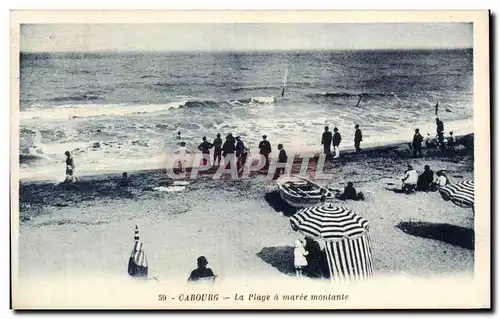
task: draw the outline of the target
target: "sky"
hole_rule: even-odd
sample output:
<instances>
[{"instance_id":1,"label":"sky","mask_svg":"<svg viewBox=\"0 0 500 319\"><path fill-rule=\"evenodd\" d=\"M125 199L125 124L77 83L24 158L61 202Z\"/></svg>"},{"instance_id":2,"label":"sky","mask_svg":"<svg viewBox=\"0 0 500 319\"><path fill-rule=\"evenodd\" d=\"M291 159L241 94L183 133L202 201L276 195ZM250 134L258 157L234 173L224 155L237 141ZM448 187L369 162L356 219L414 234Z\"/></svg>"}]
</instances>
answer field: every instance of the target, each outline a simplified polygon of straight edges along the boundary
<instances>
[{"instance_id":1,"label":"sky","mask_svg":"<svg viewBox=\"0 0 500 319\"><path fill-rule=\"evenodd\" d=\"M473 48L473 30L472 23L373 23L329 24L325 23L311 24L258 24L229 23L225 24L28 24L21 25L21 52L73 52L106 51L231 51L304 50L359 50L382 49L429 49L452 48Z\"/></svg>"}]
</instances>

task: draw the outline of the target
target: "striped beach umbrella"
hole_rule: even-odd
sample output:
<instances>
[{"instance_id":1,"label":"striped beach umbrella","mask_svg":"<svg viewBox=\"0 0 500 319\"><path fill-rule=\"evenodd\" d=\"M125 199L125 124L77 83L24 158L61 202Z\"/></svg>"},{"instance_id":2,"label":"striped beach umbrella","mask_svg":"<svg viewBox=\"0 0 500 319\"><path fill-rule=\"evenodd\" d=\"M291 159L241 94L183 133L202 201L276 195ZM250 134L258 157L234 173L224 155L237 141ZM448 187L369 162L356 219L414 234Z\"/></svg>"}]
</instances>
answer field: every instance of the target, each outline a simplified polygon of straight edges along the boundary
<instances>
[{"instance_id":1,"label":"striped beach umbrella","mask_svg":"<svg viewBox=\"0 0 500 319\"><path fill-rule=\"evenodd\" d=\"M139 230L136 224L134 232L134 241L132 251L130 257L129 256L128 271L129 275L136 277L147 277L148 273L148 269L147 258L144 250L144 246L142 242L139 237Z\"/></svg>"},{"instance_id":2,"label":"striped beach umbrella","mask_svg":"<svg viewBox=\"0 0 500 319\"><path fill-rule=\"evenodd\" d=\"M439 189L440 194L442 198L446 201L450 201L456 205L460 207L467 208L474 208L474 181L462 181L444 186Z\"/></svg>"},{"instance_id":3,"label":"striped beach umbrella","mask_svg":"<svg viewBox=\"0 0 500 319\"><path fill-rule=\"evenodd\" d=\"M330 277L333 282L344 282L367 279L373 275L373 268L371 244L369 233L369 222L348 208L325 205L323 206L305 208L300 210L290 218L290 222L293 229L302 233L303 235L317 239L325 242L325 249L330 273Z\"/></svg>"}]
</instances>

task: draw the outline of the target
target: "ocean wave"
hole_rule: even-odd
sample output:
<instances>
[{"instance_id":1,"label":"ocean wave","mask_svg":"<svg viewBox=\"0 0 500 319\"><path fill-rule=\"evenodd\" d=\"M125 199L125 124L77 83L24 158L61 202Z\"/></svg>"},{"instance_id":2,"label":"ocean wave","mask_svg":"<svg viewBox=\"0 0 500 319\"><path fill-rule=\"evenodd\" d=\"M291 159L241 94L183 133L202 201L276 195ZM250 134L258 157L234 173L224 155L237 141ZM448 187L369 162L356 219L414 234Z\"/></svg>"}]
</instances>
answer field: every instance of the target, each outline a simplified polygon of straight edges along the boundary
<instances>
[{"instance_id":1,"label":"ocean wave","mask_svg":"<svg viewBox=\"0 0 500 319\"><path fill-rule=\"evenodd\" d=\"M106 98L102 95L109 92L108 90L91 90L89 91L67 95L53 97L53 98L46 99L46 101L53 102L71 102L92 101L103 100Z\"/></svg>"},{"instance_id":2,"label":"ocean wave","mask_svg":"<svg viewBox=\"0 0 500 319\"><path fill-rule=\"evenodd\" d=\"M395 97L396 95L395 93L391 92L383 93L385 92L369 92L371 93L364 92L360 93L340 92L325 92L321 93L312 93L306 94L306 96L311 97L329 97L327 98L333 97L331 98L340 97L391 97Z\"/></svg>"},{"instance_id":3,"label":"ocean wave","mask_svg":"<svg viewBox=\"0 0 500 319\"><path fill-rule=\"evenodd\" d=\"M231 91L235 92L248 91L268 90L278 91L282 88L279 86L245 86L241 87L235 87L231 88Z\"/></svg>"},{"instance_id":4,"label":"ocean wave","mask_svg":"<svg viewBox=\"0 0 500 319\"><path fill-rule=\"evenodd\" d=\"M25 165L28 164L28 165L38 161L42 160L45 158L41 155L29 154L19 154L19 163L20 165L25 164Z\"/></svg>"},{"instance_id":5,"label":"ocean wave","mask_svg":"<svg viewBox=\"0 0 500 319\"><path fill-rule=\"evenodd\" d=\"M134 105L106 104L69 104L56 107L40 108L35 108L20 112L21 121L38 119L51 120L67 120L71 119L104 116L123 116L135 114L150 113L168 110L174 108L182 107L187 101L178 101L164 104Z\"/></svg>"},{"instance_id":6,"label":"ocean wave","mask_svg":"<svg viewBox=\"0 0 500 319\"><path fill-rule=\"evenodd\" d=\"M163 111L171 109L182 108L214 108L228 106L234 106L235 102L242 105L261 104L272 104L277 100L274 96L259 96L233 100L199 100L195 99L172 102L164 104L132 105L108 104L73 104L59 105L56 107L39 107L33 108L20 112L21 121L38 119L53 120L63 120L103 116L123 116L135 114L151 113Z\"/></svg>"}]
</instances>

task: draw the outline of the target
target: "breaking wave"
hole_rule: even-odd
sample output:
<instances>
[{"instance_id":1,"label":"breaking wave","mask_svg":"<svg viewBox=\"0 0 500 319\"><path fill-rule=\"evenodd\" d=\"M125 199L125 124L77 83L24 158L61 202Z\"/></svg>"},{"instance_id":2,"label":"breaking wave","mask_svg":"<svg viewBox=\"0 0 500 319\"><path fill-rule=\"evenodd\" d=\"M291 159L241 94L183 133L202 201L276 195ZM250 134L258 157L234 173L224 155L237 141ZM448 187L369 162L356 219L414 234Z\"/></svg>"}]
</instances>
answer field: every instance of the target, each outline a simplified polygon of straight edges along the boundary
<instances>
[{"instance_id":1,"label":"breaking wave","mask_svg":"<svg viewBox=\"0 0 500 319\"><path fill-rule=\"evenodd\" d=\"M39 107L29 109L21 112L20 115L22 121L29 120L39 119L52 120L69 120L78 118L82 118L102 116L123 116L136 114L160 112L172 109L185 108L208 108L227 107L235 104L270 104L275 102L275 97L271 96L264 96L262 97L252 97L244 99L215 101L216 100L195 100L197 99L171 102L164 104L132 105L108 104L70 104L47 108Z\"/></svg>"},{"instance_id":2,"label":"breaking wave","mask_svg":"<svg viewBox=\"0 0 500 319\"><path fill-rule=\"evenodd\" d=\"M366 93L362 92L362 93L340 92L325 92L321 93L314 93L306 94L306 96L311 97L324 97L333 98L340 97L342 98L349 97L396 97L396 94L391 92L387 93L381 92L370 93Z\"/></svg>"}]
</instances>

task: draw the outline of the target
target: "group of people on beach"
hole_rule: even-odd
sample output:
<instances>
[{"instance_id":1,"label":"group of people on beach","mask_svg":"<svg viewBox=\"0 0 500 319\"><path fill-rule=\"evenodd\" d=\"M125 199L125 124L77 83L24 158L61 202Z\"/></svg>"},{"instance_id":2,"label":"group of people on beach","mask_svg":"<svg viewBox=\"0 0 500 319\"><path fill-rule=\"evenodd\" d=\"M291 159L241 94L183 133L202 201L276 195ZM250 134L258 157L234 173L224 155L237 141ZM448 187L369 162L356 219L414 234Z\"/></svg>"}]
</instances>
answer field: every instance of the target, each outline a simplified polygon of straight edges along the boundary
<instances>
[{"instance_id":1,"label":"group of people on beach","mask_svg":"<svg viewBox=\"0 0 500 319\"><path fill-rule=\"evenodd\" d=\"M334 154L333 158L340 158L340 146L342 139L342 137L337 127L334 127L333 132L329 131L329 127L325 125L324 131L322 135L321 141L321 145L323 145L323 153L329 158L331 155L331 147L333 147ZM358 124L355 125L354 144L356 152L361 152L360 146L362 139L362 132Z\"/></svg>"},{"instance_id":2,"label":"group of people on beach","mask_svg":"<svg viewBox=\"0 0 500 319\"><path fill-rule=\"evenodd\" d=\"M443 121L436 117L436 136L432 139L430 133L428 133L425 141L425 145L426 149L438 149L443 152L448 151L454 152L457 143L456 139L451 130L448 135L445 139L444 132L444 126ZM420 134L420 130L417 128L413 137L412 145L413 155L415 157L421 156L422 152L424 137Z\"/></svg>"},{"instance_id":3,"label":"group of people on beach","mask_svg":"<svg viewBox=\"0 0 500 319\"><path fill-rule=\"evenodd\" d=\"M250 150L246 146L240 136L234 137L232 133L227 134L223 143L220 133L217 133L215 139L211 142L207 141L206 135L202 137L202 141L197 148L202 154L202 165L204 166L221 165L222 158L229 159L229 163L223 163L227 166L231 166L231 160L235 159L238 173L239 171L240 173L246 163ZM271 143L267 140L267 135L262 135L262 140L259 144L259 154L263 156L265 160L262 170L268 170L269 168L270 155L272 151ZM174 153L178 155L177 168L183 171L187 165L187 161L185 159L186 155L194 152L186 147L186 143L182 141L179 148ZM278 163L286 163L288 158L285 150L283 144L279 143L277 147L279 152L278 159ZM281 169L278 169L275 173L279 176ZM178 132L178 137L181 137L181 132ZM212 148L213 150L213 156L210 155Z\"/></svg>"},{"instance_id":4,"label":"group of people on beach","mask_svg":"<svg viewBox=\"0 0 500 319\"><path fill-rule=\"evenodd\" d=\"M429 165L424 165L424 172L418 176L418 172L414 169L412 165L408 164L407 170L404 173L402 180L402 189L406 194L412 193L416 191L423 191L427 192L432 191L437 191L441 187L449 184L450 180L444 171L439 171L434 174Z\"/></svg>"}]
</instances>

